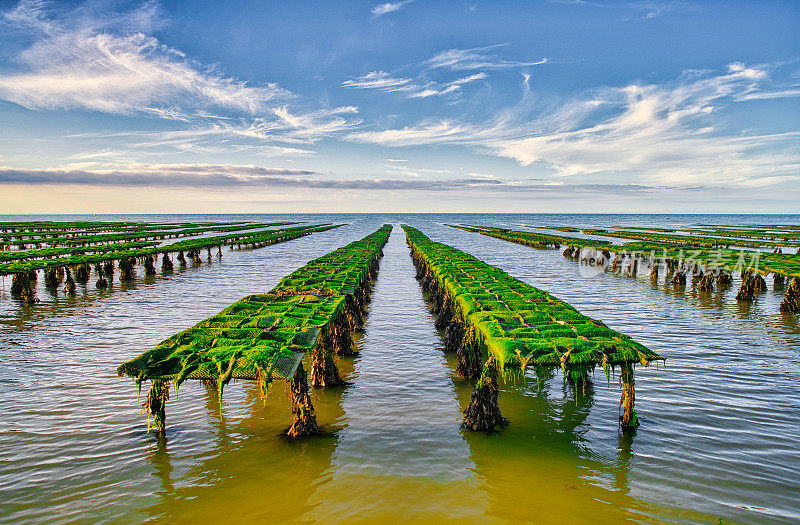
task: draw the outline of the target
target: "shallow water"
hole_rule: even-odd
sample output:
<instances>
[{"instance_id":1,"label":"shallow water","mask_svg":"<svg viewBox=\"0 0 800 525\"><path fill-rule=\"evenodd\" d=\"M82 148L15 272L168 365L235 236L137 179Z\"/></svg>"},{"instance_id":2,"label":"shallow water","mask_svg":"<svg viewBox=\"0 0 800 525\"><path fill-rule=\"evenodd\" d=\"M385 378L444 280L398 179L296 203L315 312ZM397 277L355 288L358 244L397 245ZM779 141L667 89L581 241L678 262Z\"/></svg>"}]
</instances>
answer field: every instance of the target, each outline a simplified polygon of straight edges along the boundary
<instances>
[{"instance_id":1,"label":"shallow water","mask_svg":"<svg viewBox=\"0 0 800 525\"><path fill-rule=\"evenodd\" d=\"M608 273L585 278L559 251L542 251L446 227L444 223L461 222L514 227L552 224L602 227L635 225L684 226L699 222L800 224L797 216L473 215L322 215L287 217L318 222L349 222L347 226L254 251L225 251L223 260L121 286L117 280L108 291L80 290L77 298L56 297L40 288L38 306L24 307L6 293L11 279L5 278L0 307L0 521L188 521L200 518L346 522L406 519L422 523L463 518L471 522L618 522L622 520L674 522L792 522L800 519L800 331L796 317L778 313L783 291L772 288L750 307L739 307L734 299L738 282L727 291L707 294ZM556 373L540 387L531 375L525 383L502 385L501 408L511 424L500 433L487 435L460 431L460 412L469 399L470 385L455 375L453 356L446 354L417 281L401 230L396 228L385 249L364 332L356 337L360 355L338 362L350 386L312 394L319 419L329 434L294 444L279 438L291 418L283 384L275 383L264 402L253 384L244 381L227 387L222 405L199 384L187 384L168 402L166 438L148 435L132 381L116 377L116 365L250 293L264 292L304 262L372 232L385 222L411 224L561 298L668 357L666 368L637 369L637 409L643 424L634 435L621 435L616 424L619 389L598 370L590 392L581 396ZM155 221L212 220L201 216L114 216ZM221 216L222 220L280 220L288 216Z\"/></svg>"}]
</instances>

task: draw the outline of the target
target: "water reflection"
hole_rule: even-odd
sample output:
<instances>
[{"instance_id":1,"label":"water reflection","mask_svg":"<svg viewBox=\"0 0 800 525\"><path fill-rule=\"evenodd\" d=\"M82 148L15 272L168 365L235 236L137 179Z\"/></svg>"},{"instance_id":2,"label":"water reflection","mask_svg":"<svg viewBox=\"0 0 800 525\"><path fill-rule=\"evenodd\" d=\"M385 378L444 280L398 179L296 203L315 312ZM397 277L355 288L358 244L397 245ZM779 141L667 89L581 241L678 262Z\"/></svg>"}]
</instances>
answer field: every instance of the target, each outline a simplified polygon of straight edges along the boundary
<instances>
[{"instance_id":1,"label":"water reflection","mask_svg":"<svg viewBox=\"0 0 800 525\"><path fill-rule=\"evenodd\" d=\"M184 463L186 451L170 451L167 445L168 439L186 439L190 429L181 429L154 437L151 446L152 452L148 457L161 484L156 501L145 509L148 517L161 520L187 520L201 517L205 520L223 520L233 515L243 519L278 521L293 520L313 508L307 502L319 483L327 479L338 438L333 432L295 442L286 441L283 436L290 412L287 399L280 381L275 381L265 401L261 398L256 385L242 382L238 385L245 389L243 397L234 401L229 411L224 402L221 410L216 389L193 385L201 389L206 417L212 430L203 432L203 441L210 445L191 455L191 468L177 473L171 466L173 461ZM341 416L341 393L314 391L314 401L320 421L329 421Z\"/></svg>"},{"instance_id":2,"label":"water reflection","mask_svg":"<svg viewBox=\"0 0 800 525\"><path fill-rule=\"evenodd\" d=\"M605 273L586 280L558 252L537 250L444 227L443 223L621 225L710 219L564 215L372 216L303 217L316 222L350 222L349 226L254 251L232 252L221 261L146 282L142 271L136 281L66 297L41 289L41 304L23 308L5 292L0 299L0 413L0 522L79 520L138 522L150 519L254 519L278 521L397 519L402 514L409 521L575 521L582 515L599 522L629 519L646 522L797 521L800 468L795 445L800 439L800 330L796 316L778 314L782 293L771 288L744 311L735 303L735 287L706 295L642 277L624 279ZM497 435L459 432L460 414L472 387L455 376L421 295L402 236L395 236L382 264L365 335L357 337L361 356L340 360L341 373L353 384L339 391L312 393L320 422L333 433L298 445L280 439L291 417L283 386L275 382L265 404L248 381L228 386L221 415L214 394L188 383L170 403L166 442L147 434L131 383L117 378L114 369L121 362L248 294L267 290L306 261L363 236L388 221L408 223L566 301L667 356L667 369L637 372L637 409L643 424L635 436L620 435L616 419L619 390L598 372L585 399L556 373L538 388L533 376L525 384L505 385L499 403L512 424Z\"/></svg>"}]
</instances>

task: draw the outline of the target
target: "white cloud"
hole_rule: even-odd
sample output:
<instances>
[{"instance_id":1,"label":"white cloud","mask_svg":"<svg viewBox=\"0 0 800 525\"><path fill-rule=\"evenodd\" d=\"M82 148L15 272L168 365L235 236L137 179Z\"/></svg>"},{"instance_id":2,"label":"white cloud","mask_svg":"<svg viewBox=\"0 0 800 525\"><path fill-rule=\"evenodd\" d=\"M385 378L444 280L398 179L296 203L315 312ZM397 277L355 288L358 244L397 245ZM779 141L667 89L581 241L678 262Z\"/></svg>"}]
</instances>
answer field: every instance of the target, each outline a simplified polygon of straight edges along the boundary
<instances>
[{"instance_id":1,"label":"white cloud","mask_svg":"<svg viewBox=\"0 0 800 525\"><path fill-rule=\"evenodd\" d=\"M650 20L658 17L668 12L685 13L694 11L698 8L688 2L660 0L656 1L647 0L616 2L598 2L583 0L549 0L550 2L577 6L618 10L627 14L621 19L627 22L636 18ZM634 13L635 15L628 14L627 13Z\"/></svg>"},{"instance_id":2,"label":"white cloud","mask_svg":"<svg viewBox=\"0 0 800 525\"><path fill-rule=\"evenodd\" d=\"M737 101L759 100L800 97L800 89L785 89L787 90L769 91L757 92L751 93L737 97Z\"/></svg>"},{"instance_id":3,"label":"white cloud","mask_svg":"<svg viewBox=\"0 0 800 525\"><path fill-rule=\"evenodd\" d=\"M142 112L154 114L163 118L183 119L186 106L224 108L250 114L262 113L274 99L291 97L290 93L274 84L251 86L244 82L215 73L186 59L182 53L161 44L157 39L139 32L120 35L107 32L120 23L118 18L112 17L106 21L78 17L73 21L47 19L48 11L39 3L22 2L16 9L5 16L5 25L11 24L15 29L34 28L35 41L12 59L18 66L17 71L0 75L0 97L30 109L78 109L123 114ZM124 27L150 27L154 13L145 9L129 13Z\"/></svg>"},{"instance_id":4,"label":"white cloud","mask_svg":"<svg viewBox=\"0 0 800 525\"><path fill-rule=\"evenodd\" d=\"M306 155L314 152L286 144L313 144L340 131L351 130L361 122L348 116L358 112L354 106L298 110L288 106L298 98L273 83L254 86L192 61L179 51L166 46L145 33L161 27L161 18L155 4L149 2L132 11L116 13L92 3L78 5L67 10L58 4L23 0L14 10L4 13L0 19L0 30L14 31L25 47L11 59L16 68L0 75L0 98L34 110L81 110L115 114L148 116L185 127L168 131L136 132L131 136L141 140L123 145L129 151L176 149L189 152L215 153L255 149L261 155ZM265 142L284 143L269 146Z\"/></svg>"},{"instance_id":5,"label":"white cloud","mask_svg":"<svg viewBox=\"0 0 800 525\"><path fill-rule=\"evenodd\" d=\"M463 71L483 69L506 69L520 67L525 67L543 64L547 62L547 58L531 61L508 60L487 52L505 45L505 44L491 46L463 49L452 49L440 52L424 63L430 69L446 68L455 71Z\"/></svg>"},{"instance_id":6,"label":"white cloud","mask_svg":"<svg viewBox=\"0 0 800 525\"><path fill-rule=\"evenodd\" d=\"M379 17L386 14L397 11L406 5L411 3L415 0L405 0L398 2L392 3L388 3L379 4L372 8L371 12L374 16Z\"/></svg>"},{"instance_id":7,"label":"white cloud","mask_svg":"<svg viewBox=\"0 0 800 525\"><path fill-rule=\"evenodd\" d=\"M340 84L344 87L359 89L379 89L386 92L407 91L412 89L412 80L407 78L394 78L389 73L380 70L378 71L372 71L366 74L345 81Z\"/></svg>"},{"instance_id":8,"label":"white cloud","mask_svg":"<svg viewBox=\"0 0 800 525\"><path fill-rule=\"evenodd\" d=\"M675 82L663 85L633 84L619 88L597 89L585 98L570 101L557 109L532 118L526 117L524 104L481 124L459 122L454 120L424 121L417 125L379 131L359 131L348 135L350 140L396 147L432 144L463 144L504 157L515 159L522 165L543 164L562 176L604 173L629 173L652 183L678 185L699 182L714 184L769 184L798 177L800 166L799 133L747 135L743 136L722 132L716 115L720 108L746 96L762 93L762 84L770 77L767 68L734 63L722 74L688 72Z\"/></svg>"},{"instance_id":9,"label":"white cloud","mask_svg":"<svg viewBox=\"0 0 800 525\"><path fill-rule=\"evenodd\" d=\"M466 76L452 81L438 82L428 80L405 78L397 78L384 71L372 71L366 74L341 82L343 87L354 89L376 89L388 93L397 92L402 93L409 98L427 98L433 96L455 95L459 93L463 85L486 79L487 75L481 72Z\"/></svg>"},{"instance_id":10,"label":"white cloud","mask_svg":"<svg viewBox=\"0 0 800 525\"><path fill-rule=\"evenodd\" d=\"M374 89L389 93L402 93L408 98L425 99L431 97L443 97L448 96L452 99L458 98L464 86L488 78L486 71L479 71L453 79L431 80L430 75L443 75L443 70L452 71L474 71L482 69L506 69L544 64L547 58L532 62L508 60L487 52L505 44L486 47L469 49L453 49L441 52L418 66L419 72L413 77L396 77L384 70L374 70L341 82L342 87L353 89Z\"/></svg>"}]
</instances>

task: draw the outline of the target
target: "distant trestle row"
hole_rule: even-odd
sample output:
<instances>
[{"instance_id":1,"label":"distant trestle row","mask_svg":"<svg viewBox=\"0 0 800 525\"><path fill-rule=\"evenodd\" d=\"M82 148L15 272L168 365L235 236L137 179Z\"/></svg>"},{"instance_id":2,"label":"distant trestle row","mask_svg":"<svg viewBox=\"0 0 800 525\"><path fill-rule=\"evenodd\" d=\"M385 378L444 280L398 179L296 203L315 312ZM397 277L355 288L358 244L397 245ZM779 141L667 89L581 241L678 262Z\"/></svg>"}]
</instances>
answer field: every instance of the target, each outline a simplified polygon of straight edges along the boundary
<instances>
[{"instance_id":1,"label":"distant trestle row","mask_svg":"<svg viewBox=\"0 0 800 525\"><path fill-rule=\"evenodd\" d=\"M681 286L687 284L687 278L702 292L712 292L715 287L724 288L732 285L734 273L741 277L741 285L736 300L742 302L754 302L759 294L767 290L764 276L771 274L776 288L783 287L787 279L791 280L779 310L785 313L800 313L798 306L800 299L800 255L784 253L777 246L770 252L676 244L663 240L657 232L642 236L657 240L630 242L620 245L613 245L607 241L588 238L569 237L491 227L453 225L452 227L536 248L558 248L565 246L563 256L605 270L618 271L630 276L635 276L646 269L652 281L663 275L666 282ZM593 233L597 230L581 230L585 233Z\"/></svg>"},{"instance_id":2,"label":"distant trestle row","mask_svg":"<svg viewBox=\"0 0 800 525\"><path fill-rule=\"evenodd\" d=\"M76 284L87 284L94 269L97 288L106 288L117 270L121 282L134 280L136 264L143 265L145 275L155 275L158 256L162 256L161 267L163 274L171 273L175 266L169 254L176 254L177 263L184 267L188 264L197 265L202 262L201 253L205 249L210 260L213 248L217 250L217 257L222 257L221 247L258 248L294 239L334 228L339 225L313 225L264 230L265 224L258 224L258 232L244 224L244 231L239 231L240 226L214 226L210 228L202 228L203 232L210 231L231 231L235 232L223 235L184 240L164 245L146 241L127 242L98 246L57 247L34 250L0 252L0 268L0 276L12 275L11 293L27 304L37 303L36 291L39 272L43 274L46 289L56 290L63 284L64 293L76 294Z\"/></svg>"}]
</instances>

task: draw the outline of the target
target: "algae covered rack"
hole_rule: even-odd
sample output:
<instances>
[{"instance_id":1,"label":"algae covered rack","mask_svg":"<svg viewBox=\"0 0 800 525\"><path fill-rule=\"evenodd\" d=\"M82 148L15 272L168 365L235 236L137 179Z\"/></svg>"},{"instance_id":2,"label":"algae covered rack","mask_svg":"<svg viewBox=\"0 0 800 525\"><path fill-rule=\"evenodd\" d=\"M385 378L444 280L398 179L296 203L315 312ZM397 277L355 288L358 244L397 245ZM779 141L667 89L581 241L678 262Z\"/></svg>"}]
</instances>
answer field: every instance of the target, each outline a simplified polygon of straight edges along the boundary
<instances>
[{"instance_id":1,"label":"algae covered rack","mask_svg":"<svg viewBox=\"0 0 800 525\"><path fill-rule=\"evenodd\" d=\"M270 230L248 231L255 228L284 223L272 223L255 225L195 228L203 233L210 231L237 231L223 235L194 239L188 239L169 244L157 246L153 243L145 241L131 241L127 239L100 247L91 247L84 245L0 252L0 276L12 275L11 293L21 298L23 303L34 304L38 301L36 294L37 272L43 271L47 289L56 290L63 279L65 285L64 292L71 296L76 293L75 283L87 284L93 266L97 277L96 288L107 288L114 273L114 262L118 261L120 281L134 280L134 268L138 260L143 264L146 275L155 275L158 255L162 255L162 272L169 275L175 267L169 255L176 252L181 267L187 266L187 256L194 266L201 264L200 251L206 250L210 261L212 248L217 249L217 256L222 257L222 246L245 248L260 248L335 228L342 225L310 225ZM74 240L78 237L71 237L67 240Z\"/></svg>"},{"instance_id":2,"label":"algae covered rack","mask_svg":"<svg viewBox=\"0 0 800 525\"><path fill-rule=\"evenodd\" d=\"M310 386L335 386L343 384L333 357L333 353L346 354L352 352L350 334L361 325L370 287L377 273L378 263L392 228L387 224L374 233L314 260L286 277L268 293L247 296L219 313L168 339L134 359L118 367L117 374L133 377L140 389L143 382L149 380L151 384L144 406L153 419L156 430L164 430L165 406L169 398L170 382L177 390L186 379L197 379L215 383L221 399L224 388L233 379L257 380L263 395L273 379L280 378L289 381L293 420L286 434L291 438L317 433L318 429L315 412L308 393ZM310 380L302 364L302 359L308 352L311 361Z\"/></svg>"},{"instance_id":3,"label":"algae covered rack","mask_svg":"<svg viewBox=\"0 0 800 525\"><path fill-rule=\"evenodd\" d=\"M786 280L790 280L785 297L779 308L783 314L800 314L800 255L783 253L776 247L772 253L716 247L704 247L705 240L701 239L699 245L675 244L674 236L655 233L637 234L619 234L624 237L633 236L651 239L646 241L629 242L622 245L612 245L609 241L512 230L501 228L450 225L451 227L539 249L558 248L565 244L564 257L611 271L624 270L625 275L635 277L644 267L649 267L649 278L655 282L661 272L666 282L680 286L686 285L687 275L700 292L710 292L716 288L727 288L733 281L733 274L738 272L742 282L735 299L740 303L751 303L756 300L759 294L767 290L764 276L771 273L776 288L783 286ZM582 229L583 234L606 235L604 230ZM724 239L731 244L743 244L738 240ZM681 239L691 239L687 235Z\"/></svg>"},{"instance_id":4,"label":"algae covered rack","mask_svg":"<svg viewBox=\"0 0 800 525\"><path fill-rule=\"evenodd\" d=\"M544 369L561 367L565 378L579 385L589 380L588 373L600 364L608 376L612 368L619 366L622 391L619 421L623 428L637 427L639 423L634 407L634 368L637 363L647 367L651 362L665 359L639 343L582 314L573 307L547 293L510 276L505 272L453 247L433 241L415 228L404 226L408 243L423 289L431 294L437 319L437 327L445 329L445 343L449 349L456 351L457 369L460 374L471 379L478 378L468 406L465 410L463 426L471 430L491 430L506 423L499 411L497 373L512 377L523 373L529 365L538 373Z\"/></svg>"}]
</instances>

